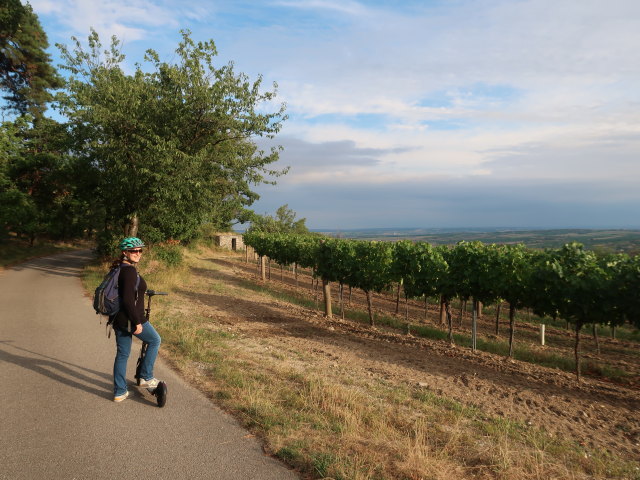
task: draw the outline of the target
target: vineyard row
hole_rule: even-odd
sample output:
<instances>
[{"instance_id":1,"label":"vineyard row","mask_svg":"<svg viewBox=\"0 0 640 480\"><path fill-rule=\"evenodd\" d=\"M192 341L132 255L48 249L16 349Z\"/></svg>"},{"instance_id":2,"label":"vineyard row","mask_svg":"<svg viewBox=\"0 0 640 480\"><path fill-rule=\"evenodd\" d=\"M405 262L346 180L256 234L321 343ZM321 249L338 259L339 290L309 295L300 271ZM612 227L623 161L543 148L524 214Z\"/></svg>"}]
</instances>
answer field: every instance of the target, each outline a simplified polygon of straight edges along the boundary
<instances>
[{"instance_id":1,"label":"vineyard row","mask_svg":"<svg viewBox=\"0 0 640 480\"><path fill-rule=\"evenodd\" d=\"M318 278L322 279L326 314L331 316L330 282L363 290L367 296L370 322L374 319L371 307L371 293L387 290L393 284L401 284L406 298L438 297L449 331L449 341L453 342L451 304L452 299L469 300L473 306L472 327L472 346L475 350L477 315L477 305L505 302L509 305L510 337L510 353L513 347L513 333L516 309L528 308L538 315L564 319L574 325L576 372L580 376L579 350L580 332L585 324L618 326L628 322L640 328L639 315L640 259L623 254L598 255L577 243L569 243L558 249L533 250L521 245L489 245L478 242L461 242L454 246L433 246L425 242L400 241L396 243L326 238L314 236L249 232L244 235L245 243L253 248L261 258L268 257L283 265L292 265L311 269Z\"/></svg>"}]
</instances>

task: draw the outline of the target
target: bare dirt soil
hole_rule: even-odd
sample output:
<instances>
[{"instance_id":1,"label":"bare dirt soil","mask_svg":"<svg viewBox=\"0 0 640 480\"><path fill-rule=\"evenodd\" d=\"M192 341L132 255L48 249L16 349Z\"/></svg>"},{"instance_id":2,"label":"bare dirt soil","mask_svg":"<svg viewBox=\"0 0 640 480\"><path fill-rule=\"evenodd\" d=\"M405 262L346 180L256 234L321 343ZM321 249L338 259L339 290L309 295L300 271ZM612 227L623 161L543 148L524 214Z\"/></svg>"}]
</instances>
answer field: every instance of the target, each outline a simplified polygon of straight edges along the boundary
<instances>
[{"instance_id":1,"label":"bare dirt soil","mask_svg":"<svg viewBox=\"0 0 640 480\"><path fill-rule=\"evenodd\" d=\"M553 436L576 441L589 448L609 451L629 460L640 461L640 390L634 385L626 386L587 377L579 385L574 375L568 373L482 352L473 353L469 348L449 345L445 342L426 339L369 327L355 322L324 318L320 312L273 299L265 300L263 295L249 292L244 299L230 298L222 294L210 294L191 299L201 303L204 314L226 324L234 332L263 338L282 351L305 351L329 371L339 365L349 365L355 375L382 377L390 383L415 386L480 409L488 414L515 420L544 430ZM212 258L202 259L216 265L215 269L193 269L195 275L217 279L233 285L245 281L260 283L255 265L221 252ZM309 285L296 287L290 274L280 283L280 270L273 270L270 284L278 289L309 295ZM637 367L639 357L632 355L622 360ZM625 347L634 348L634 344L620 343Z\"/></svg>"}]
</instances>

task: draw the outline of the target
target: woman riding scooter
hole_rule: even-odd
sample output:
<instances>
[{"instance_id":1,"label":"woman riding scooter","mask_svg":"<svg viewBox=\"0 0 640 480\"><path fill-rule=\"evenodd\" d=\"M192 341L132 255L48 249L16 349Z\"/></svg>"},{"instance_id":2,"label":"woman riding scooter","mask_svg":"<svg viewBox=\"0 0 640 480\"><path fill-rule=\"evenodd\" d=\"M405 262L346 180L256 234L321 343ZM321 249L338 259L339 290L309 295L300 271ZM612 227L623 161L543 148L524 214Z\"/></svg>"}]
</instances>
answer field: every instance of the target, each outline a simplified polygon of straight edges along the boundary
<instances>
[{"instance_id":1,"label":"woman riding scooter","mask_svg":"<svg viewBox=\"0 0 640 480\"><path fill-rule=\"evenodd\" d=\"M114 402L120 402L126 399L129 394L127 389L126 374L127 363L131 350L133 334L148 345L145 356L140 366L140 373L139 386L154 390L160 382L153 375L154 365L161 342L160 336L145 316L144 301L147 285L144 279L139 276L136 267L141 258L145 245L138 237L127 237L120 242L119 247L122 253L119 259L114 262L112 268L120 266L120 272L118 282L118 287L120 298L120 311L112 318L116 341L117 350L114 365Z\"/></svg>"}]
</instances>

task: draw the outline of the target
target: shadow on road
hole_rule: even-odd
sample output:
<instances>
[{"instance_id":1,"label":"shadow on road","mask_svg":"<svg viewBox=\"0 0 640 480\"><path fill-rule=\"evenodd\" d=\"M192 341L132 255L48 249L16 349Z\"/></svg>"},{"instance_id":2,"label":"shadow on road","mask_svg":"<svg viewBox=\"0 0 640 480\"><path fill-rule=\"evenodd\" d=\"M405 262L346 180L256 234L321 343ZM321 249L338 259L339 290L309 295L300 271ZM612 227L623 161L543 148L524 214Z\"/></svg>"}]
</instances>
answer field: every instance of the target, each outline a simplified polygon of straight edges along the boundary
<instances>
[{"instance_id":1,"label":"shadow on road","mask_svg":"<svg viewBox=\"0 0 640 480\"><path fill-rule=\"evenodd\" d=\"M83 367L51 357L14 345L12 340L0 340L0 362L7 362L40 374L63 384L95 395L101 398L111 398L113 387L110 375ZM35 356L28 356L9 352L9 348L25 352Z\"/></svg>"},{"instance_id":2,"label":"shadow on road","mask_svg":"<svg viewBox=\"0 0 640 480\"><path fill-rule=\"evenodd\" d=\"M70 277L80 277L81 271L81 265L91 258L91 252L87 250L80 250L56 255L57 256L39 258L31 260L10 268L10 270L18 271L27 270L36 270L51 275Z\"/></svg>"}]
</instances>

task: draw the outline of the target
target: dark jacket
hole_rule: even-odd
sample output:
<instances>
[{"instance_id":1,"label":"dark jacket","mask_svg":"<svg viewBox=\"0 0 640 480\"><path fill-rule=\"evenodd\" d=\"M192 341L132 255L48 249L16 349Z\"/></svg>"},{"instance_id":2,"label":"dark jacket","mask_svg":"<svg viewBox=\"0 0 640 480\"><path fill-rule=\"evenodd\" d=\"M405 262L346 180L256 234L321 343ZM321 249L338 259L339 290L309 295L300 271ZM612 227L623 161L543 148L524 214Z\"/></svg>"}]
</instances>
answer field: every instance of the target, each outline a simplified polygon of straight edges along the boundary
<instances>
[{"instance_id":1,"label":"dark jacket","mask_svg":"<svg viewBox=\"0 0 640 480\"><path fill-rule=\"evenodd\" d=\"M114 328L126 331L133 332L138 324L142 324L146 322L144 307L144 298L147 287L145 280L141 276L138 287L137 293L135 288L138 276L136 268L132 265L122 262L118 282L118 286L120 298L120 311L116 314L113 322Z\"/></svg>"}]
</instances>

